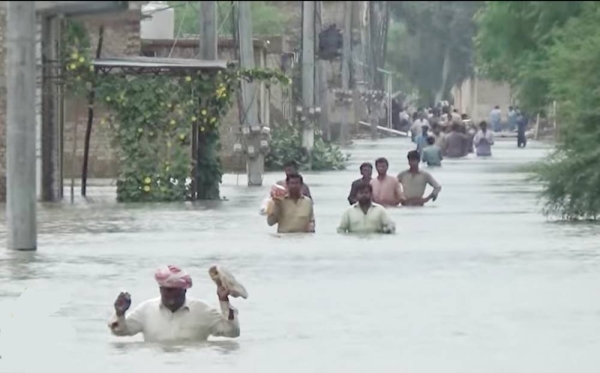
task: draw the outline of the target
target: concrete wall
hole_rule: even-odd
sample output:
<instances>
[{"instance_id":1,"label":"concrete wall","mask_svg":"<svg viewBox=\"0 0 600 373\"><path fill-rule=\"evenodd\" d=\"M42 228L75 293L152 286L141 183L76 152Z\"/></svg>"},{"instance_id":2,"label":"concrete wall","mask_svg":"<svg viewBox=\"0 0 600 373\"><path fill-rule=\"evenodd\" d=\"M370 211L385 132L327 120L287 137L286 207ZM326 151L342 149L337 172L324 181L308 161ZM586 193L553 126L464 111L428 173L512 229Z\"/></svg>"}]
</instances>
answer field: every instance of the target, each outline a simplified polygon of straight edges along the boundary
<instances>
[{"instance_id":1,"label":"concrete wall","mask_svg":"<svg viewBox=\"0 0 600 373\"><path fill-rule=\"evenodd\" d=\"M469 114L475 122L483 120L489 120L489 114L496 104L500 106L503 116L503 120L506 120L506 116L508 112L508 108L512 103L512 97L509 83L497 83L490 81L476 78L474 79L469 79L464 82L460 86L454 87L452 92L455 102L455 106L460 112Z\"/></svg>"}]
</instances>

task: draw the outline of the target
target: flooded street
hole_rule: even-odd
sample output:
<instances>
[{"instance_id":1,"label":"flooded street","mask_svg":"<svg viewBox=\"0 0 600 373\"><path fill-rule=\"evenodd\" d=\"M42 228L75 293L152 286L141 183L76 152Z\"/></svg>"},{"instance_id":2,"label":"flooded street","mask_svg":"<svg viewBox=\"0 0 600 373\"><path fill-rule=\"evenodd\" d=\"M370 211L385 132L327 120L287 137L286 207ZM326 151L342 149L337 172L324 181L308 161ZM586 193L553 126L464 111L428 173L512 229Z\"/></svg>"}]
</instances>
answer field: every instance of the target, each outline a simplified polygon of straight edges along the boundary
<instances>
[{"instance_id":1,"label":"flooded street","mask_svg":"<svg viewBox=\"0 0 600 373\"><path fill-rule=\"evenodd\" d=\"M494 373L521 372L534 373L597 372L600 365L600 254L599 225L550 223L540 214L535 193L539 190L518 168L543 156L549 149L537 142L518 150L514 140L497 142L492 159L445 160L443 168L432 171L443 188L438 201L423 208L400 208L391 210L397 226L397 235L364 237L337 235L336 228L347 203L350 183L358 177L358 164L383 156L388 157L393 175L407 168L406 153L413 145L406 139L388 139L379 141L357 141L351 150L351 163L347 171L303 174L315 199L317 234L279 236L257 212L272 183L282 178L282 173L267 174L262 188L247 188L245 175L225 175L221 193L230 201L208 204L117 205L112 187L91 187L92 201L43 206L39 212L39 251L33 254L0 250L0 300L18 296L25 287L49 283L54 290L70 294L71 300L59 311L77 331L77 342L68 345L70 358L58 367L39 360L40 368L60 368L63 373L152 372L165 368L172 373L197 371L220 372L297 373L326 372ZM227 266L249 290L249 300L232 299L239 312L242 334L239 339L180 346L162 346L141 343L141 335L131 338L113 338L106 325L115 298L123 288L131 293L134 307L142 301L159 295L152 273L161 264L178 264L192 275L195 286L187 293L217 305L216 290L206 271L213 262ZM0 247L5 248L5 218L2 206ZM5 368L8 356L0 361L1 373L14 372Z\"/></svg>"}]
</instances>

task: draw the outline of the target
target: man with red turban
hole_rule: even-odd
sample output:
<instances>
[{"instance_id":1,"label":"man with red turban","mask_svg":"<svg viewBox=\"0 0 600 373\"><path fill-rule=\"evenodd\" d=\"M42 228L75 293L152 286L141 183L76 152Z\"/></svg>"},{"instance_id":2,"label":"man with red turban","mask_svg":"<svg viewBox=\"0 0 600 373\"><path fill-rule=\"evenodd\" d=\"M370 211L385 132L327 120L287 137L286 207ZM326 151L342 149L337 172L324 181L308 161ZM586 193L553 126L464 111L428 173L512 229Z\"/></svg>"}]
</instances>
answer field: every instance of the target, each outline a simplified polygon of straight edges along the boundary
<instances>
[{"instance_id":1,"label":"man with red turban","mask_svg":"<svg viewBox=\"0 0 600 373\"><path fill-rule=\"evenodd\" d=\"M218 286L217 292L221 308L221 312L202 301L186 297L187 289L192 288L192 279L186 272L175 266L170 265L158 269L154 275L160 290L160 297L146 301L137 306L133 311L125 315L131 305L131 298L129 293L120 293L114 305L115 314L108 325L115 336L132 336L142 332L145 340L150 342L192 340L206 340L209 335L235 338L241 334L236 309L229 304L229 292L224 286Z\"/></svg>"}]
</instances>

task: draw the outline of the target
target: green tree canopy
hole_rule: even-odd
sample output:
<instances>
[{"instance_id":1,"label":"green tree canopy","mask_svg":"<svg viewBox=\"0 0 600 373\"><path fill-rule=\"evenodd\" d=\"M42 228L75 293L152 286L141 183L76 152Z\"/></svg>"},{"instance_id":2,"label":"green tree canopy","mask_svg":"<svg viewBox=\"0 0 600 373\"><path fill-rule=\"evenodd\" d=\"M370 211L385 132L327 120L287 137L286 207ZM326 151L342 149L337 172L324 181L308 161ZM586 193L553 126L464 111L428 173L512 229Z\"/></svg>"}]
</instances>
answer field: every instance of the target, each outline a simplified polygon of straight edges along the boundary
<instances>
[{"instance_id":1,"label":"green tree canopy","mask_svg":"<svg viewBox=\"0 0 600 373\"><path fill-rule=\"evenodd\" d=\"M560 30L556 30L549 36L553 38L552 45L546 48L547 64L540 76L547 81L549 97L557 101L559 106L559 118L561 125L561 136L556 149L548 161L541 165L538 171L538 178L544 185L543 195L546 200L546 213L566 219L597 219L600 215L600 148L598 144L600 140L600 75L597 70L600 65L600 4L596 2L586 2L580 6L582 11L578 17L571 17Z\"/></svg>"},{"instance_id":2,"label":"green tree canopy","mask_svg":"<svg viewBox=\"0 0 600 373\"><path fill-rule=\"evenodd\" d=\"M570 18L575 17L581 13L583 1L487 1L476 15L477 35L475 40L479 72L491 79L499 81L507 81L517 90L517 97L521 106L533 111L539 111L548 103L548 79L542 74L548 62L547 48L554 43L553 32L563 26Z\"/></svg>"},{"instance_id":3,"label":"green tree canopy","mask_svg":"<svg viewBox=\"0 0 600 373\"><path fill-rule=\"evenodd\" d=\"M433 104L436 99L449 98L451 88L455 85L459 84L473 73L474 57L473 38L475 34L475 25L473 17L482 2L452 1L445 2L437 1L415 1L411 2L392 2L393 23L388 38L388 66L393 67L405 77L408 82L418 90L423 104Z\"/></svg>"}]
</instances>

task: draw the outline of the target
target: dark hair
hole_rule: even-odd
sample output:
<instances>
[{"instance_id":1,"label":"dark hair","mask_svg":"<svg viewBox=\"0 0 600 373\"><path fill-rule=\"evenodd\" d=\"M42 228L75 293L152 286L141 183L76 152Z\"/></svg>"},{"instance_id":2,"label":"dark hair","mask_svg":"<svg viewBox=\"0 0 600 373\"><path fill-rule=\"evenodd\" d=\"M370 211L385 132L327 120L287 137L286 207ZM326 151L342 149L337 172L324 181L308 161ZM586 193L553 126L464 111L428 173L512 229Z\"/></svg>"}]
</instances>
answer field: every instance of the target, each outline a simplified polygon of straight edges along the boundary
<instances>
[{"instance_id":1,"label":"dark hair","mask_svg":"<svg viewBox=\"0 0 600 373\"><path fill-rule=\"evenodd\" d=\"M419 151L413 150L411 151L409 151L407 155L408 160L420 160L420 156L418 152Z\"/></svg>"},{"instance_id":2,"label":"dark hair","mask_svg":"<svg viewBox=\"0 0 600 373\"><path fill-rule=\"evenodd\" d=\"M291 160L292 161L289 161L284 164L284 168L293 167L295 169L297 169L297 163L295 161Z\"/></svg>"},{"instance_id":3,"label":"dark hair","mask_svg":"<svg viewBox=\"0 0 600 373\"><path fill-rule=\"evenodd\" d=\"M461 127L459 123L454 122L453 124L452 122L452 130L457 131L459 131Z\"/></svg>"},{"instance_id":4,"label":"dark hair","mask_svg":"<svg viewBox=\"0 0 600 373\"><path fill-rule=\"evenodd\" d=\"M355 190L357 193L364 190L369 190L372 194L372 187L370 183L366 182L361 182L356 186Z\"/></svg>"},{"instance_id":5,"label":"dark hair","mask_svg":"<svg viewBox=\"0 0 600 373\"><path fill-rule=\"evenodd\" d=\"M389 163L387 159L383 157L379 157L381 158L376 159L375 164L376 166L381 163L383 163L389 166Z\"/></svg>"},{"instance_id":6,"label":"dark hair","mask_svg":"<svg viewBox=\"0 0 600 373\"><path fill-rule=\"evenodd\" d=\"M427 142L430 146L431 145L435 144L435 138L433 136L429 136L428 138L427 136Z\"/></svg>"},{"instance_id":7,"label":"dark hair","mask_svg":"<svg viewBox=\"0 0 600 373\"><path fill-rule=\"evenodd\" d=\"M495 108L496 109L500 109L500 106L496 105Z\"/></svg>"},{"instance_id":8,"label":"dark hair","mask_svg":"<svg viewBox=\"0 0 600 373\"><path fill-rule=\"evenodd\" d=\"M359 170L361 171L364 169L362 168L368 167L372 169L373 168L372 164L368 162L365 162L360 165Z\"/></svg>"},{"instance_id":9,"label":"dark hair","mask_svg":"<svg viewBox=\"0 0 600 373\"><path fill-rule=\"evenodd\" d=\"M292 179L298 179L300 182L300 184L303 184L303 177L298 173L292 173L286 176L286 182L288 182Z\"/></svg>"},{"instance_id":10,"label":"dark hair","mask_svg":"<svg viewBox=\"0 0 600 373\"><path fill-rule=\"evenodd\" d=\"M485 121L481 121L479 124L479 126L480 128L485 127L487 128L487 122Z\"/></svg>"}]
</instances>

